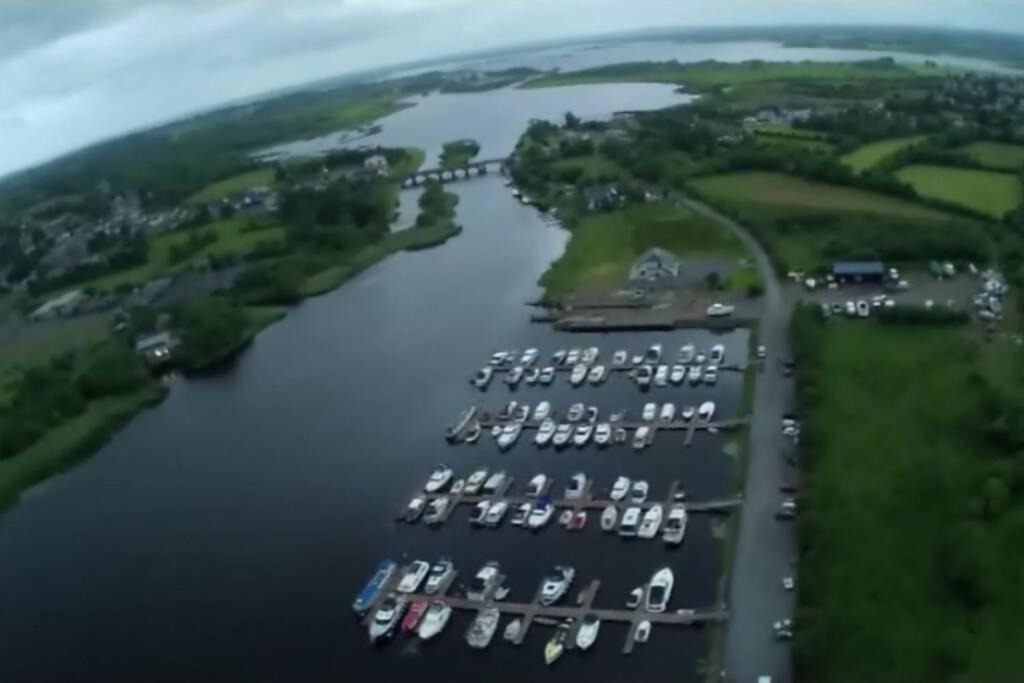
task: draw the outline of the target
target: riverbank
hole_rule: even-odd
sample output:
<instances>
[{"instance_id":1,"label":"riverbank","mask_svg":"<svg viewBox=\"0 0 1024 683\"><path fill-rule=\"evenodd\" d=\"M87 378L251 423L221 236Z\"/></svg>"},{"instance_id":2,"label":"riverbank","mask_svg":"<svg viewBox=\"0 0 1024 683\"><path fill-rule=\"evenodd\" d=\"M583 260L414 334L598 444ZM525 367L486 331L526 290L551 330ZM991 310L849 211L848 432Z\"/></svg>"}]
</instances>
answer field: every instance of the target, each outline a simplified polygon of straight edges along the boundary
<instances>
[{"instance_id":1,"label":"riverbank","mask_svg":"<svg viewBox=\"0 0 1024 683\"><path fill-rule=\"evenodd\" d=\"M33 486L91 456L121 428L143 410L159 403L167 392L162 386L153 385L139 391L90 402L82 413L51 430L41 439L23 452L0 462L0 511L4 511L13 505L22 493Z\"/></svg>"}]
</instances>

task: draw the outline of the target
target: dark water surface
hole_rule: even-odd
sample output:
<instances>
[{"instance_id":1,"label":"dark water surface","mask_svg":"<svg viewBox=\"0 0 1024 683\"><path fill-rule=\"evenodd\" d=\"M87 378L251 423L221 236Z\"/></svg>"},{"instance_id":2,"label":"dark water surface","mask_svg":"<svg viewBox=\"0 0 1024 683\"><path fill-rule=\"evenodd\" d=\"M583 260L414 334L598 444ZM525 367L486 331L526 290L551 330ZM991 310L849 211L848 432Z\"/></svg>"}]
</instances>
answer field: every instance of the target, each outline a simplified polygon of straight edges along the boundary
<instances>
[{"instance_id":1,"label":"dark water surface","mask_svg":"<svg viewBox=\"0 0 1024 683\"><path fill-rule=\"evenodd\" d=\"M614 347L640 348L658 339L674 349L689 339L708 347L710 333L569 336L529 322L525 302L537 297L536 279L563 248L566 235L511 198L497 177L457 184L464 233L440 249L394 256L331 294L306 302L261 335L231 370L213 378L177 382L166 403L140 416L94 458L34 492L0 520L0 681L326 681L428 675L455 681L563 680L585 674L594 681L686 679L706 647L701 630L657 627L649 643L627 658L620 654L625 628L604 624L598 644L588 654L568 653L549 674L540 654L549 629L536 627L520 650L497 640L486 653L471 652L462 639L469 616L458 614L441 637L427 645L401 640L373 650L350 609L351 601L381 558L451 556L466 581L486 559L500 560L516 599L529 599L546 568L555 563L577 567L578 588L594 577L603 580L598 605L620 606L628 591L668 562L677 576L672 608L709 606L714 599L721 550L706 519L694 514L682 549L669 553L660 542L625 542L600 532L595 515L582 535L570 535L554 525L536 535L506 525L499 530L471 530L462 509L440 530L395 525L391 518L436 463L447 461L463 474L481 465L506 468L521 483L542 470L563 482L582 469L607 488L618 473L650 479L653 497L664 497L671 478L683 479L695 500L727 493L732 469L720 436L699 436L688 450L679 436L662 435L654 447L638 454L630 449L539 451L526 439L502 456L488 437L475 447L446 445L442 431L465 405L478 401L494 408L508 399L509 390L500 382L482 396L465 381L494 349L540 347L546 354L559 347L594 343L608 356ZM711 390L665 389L644 396L622 377L596 389L530 388L517 393L532 404L546 398L564 411L571 400L588 400L606 410L639 409L647 398L689 403L713 396L725 417L734 413L741 377L728 374ZM744 332L721 337L734 355L747 346Z\"/></svg>"}]
</instances>

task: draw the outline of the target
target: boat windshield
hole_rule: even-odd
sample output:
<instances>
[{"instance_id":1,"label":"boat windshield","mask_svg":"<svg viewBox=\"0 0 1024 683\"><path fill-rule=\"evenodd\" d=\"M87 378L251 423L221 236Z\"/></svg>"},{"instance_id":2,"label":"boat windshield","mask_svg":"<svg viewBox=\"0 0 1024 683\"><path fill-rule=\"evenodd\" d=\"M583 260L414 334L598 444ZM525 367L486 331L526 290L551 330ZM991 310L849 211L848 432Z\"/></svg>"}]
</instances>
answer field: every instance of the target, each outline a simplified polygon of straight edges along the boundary
<instances>
[{"instance_id":1,"label":"boat windshield","mask_svg":"<svg viewBox=\"0 0 1024 683\"><path fill-rule=\"evenodd\" d=\"M649 602L655 604L659 604L664 600L665 592L664 587L660 586L652 586L650 590L649 597Z\"/></svg>"}]
</instances>

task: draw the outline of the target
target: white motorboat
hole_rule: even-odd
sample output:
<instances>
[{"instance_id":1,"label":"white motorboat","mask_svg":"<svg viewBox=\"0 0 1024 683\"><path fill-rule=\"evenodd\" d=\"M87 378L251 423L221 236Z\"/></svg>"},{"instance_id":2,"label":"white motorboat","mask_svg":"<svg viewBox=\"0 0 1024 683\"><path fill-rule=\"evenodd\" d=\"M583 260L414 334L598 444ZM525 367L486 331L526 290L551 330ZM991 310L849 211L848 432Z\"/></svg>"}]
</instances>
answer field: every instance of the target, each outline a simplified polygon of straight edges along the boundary
<instances>
[{"instance_id":1,"label":"white motorboat","mask_svg":"<svg viewBox=\"0 0 1024 683\"><path fill-rule=\"evenodd\" d=\"M564 423L558 425L552 440L553 444L557 447L562 447L566 445L572 437L573 431L573 424Z\"/></svg>"},{"instance_id":2,"label":"white motorboat","mask_svg":"<svg viewBox=\"0 0 1024 683\"><path fill-rule=\"evenodd\" d=\"M413 523L418 520L423 513L426 507L426 499L421 496L417 496L410 500L407 506L405 513L403 517L406 522Z\"/></svg>"},{"instance_id":3,"label":"white motorboat","mask_svg":"<svg viewBox=\"0 0 1024 683\"><path fill-rule=\"evenodd\" d=\"M696 385L700 383L702 376L702 365L690 365L688 373L688 380L691 385Z\"/></svg>"},{"instance_id":4,"label":"white motorboat","mask_svg":"<svg viewBox=\"0 0 1024 683\"><path fill-rule=\"evenodd\" d=\"M499 424L492 425L490 432L492 437L496 440L501 436L503 429L503 425Z\"/></svg>"},{"instance_id":5,"label":"white motorboat","mask_svg":"<svg viewBox=\"0 0 1024 683\"><path fill-rule=\"evenodd\" d=\"M687 514L684 506L680 505L673 505L665 522L663 530L663 539L666 544L671 545L679 545L683 540L685 533L687 522Z\"/></svg>"},{"instance_id":6,"label":"white motorboat","mask_svg":"<svg viewBox=\"0 0 1024 683\"><path fill-rule=\"evenodd\" d=\"M523 366L515 366L505 375L504 380L505 383L512 387L516 387L522 379L525 373Z\"/></svg>"},{"instance_id":7,"label":"white motorboat","mask_svg":"<svg viewBox=\"0 0 1024 683\"><path fill-rule=\"evenodd\" d=\"M648 365L640 365L635 370L635 381L641 388L648 387L651 383L654 373L652 366Z\"/></svg>"},{"instance_id":8,"label":"white motorboat","mask_svg":"<svg viewBox=\"0 0 1024 683\"><path fill-rule=\"evenodd\" d=\"M695 348L693 344L687 343L681 347L679 355L679 362L685 365L689 364L693 361L695 354Z\"/></svg>"},{"instance_id":9,"label":"white motorboat","mask_svg":"<svg viewBox=\"0 0 1024 683\"><path fill-rule=\"evenodd\" d=\"M640 527L637 533L638 537L645 539L651 539L655 537L661 525L663 517L663 509L661 504L654 504L644 513Z\"/></svg>"},{"instance_id":10,"label":"white motorboat","mask_svg":"<svg viewBox=\"0 0 1024 683\"><path fill-rule=\"evenodd\" d=\"M706 401L699 406L698 415L704 421L710 422L715 415L716 407L715 403L712 401Z\"/></svg>"},{"instance_id":11,"label":"white motorboat","mask_svg":"<svg viewBox=\"0 0 1024 683\"><path fill-rule=\"evenodd\" d=\"M429 606L418 628L418 635L424 640L429 640L439 634L446 626L451 616L452 608L445 603L440 601L434 601Z\"/></svg>"},{"instance_id":12,"label":"white motorboat","mask_svg":"<svg viewBox=\"0 0 1024 683\"><path fill-rule=\"evenodd\" d=\"M478 441L482 433L482 426L478 423L473 423L466 431L463 438L463 441L468 444L473 444Z\"/></svg>"},{"instance_id":13,"label":"white motorboat","mask_svg":"<svg viewBox=\"0 0 1024 683\"><path fill-rule=\"evenodd\" d=\"M646 363L652 364L656 364L660 362L663 348L661 344L652 344L646 352L644 358Z\"/></svg>"},{"instance_id":14,"label":"white motorboat","mask_svg":"<svg viewBox=\"0 0 1024 683\"><path fill-rule=\"evenodd\" d=\"M611 425L608 423L601 423L596 426L593 439L596 444L601 447L607 446L610 442L612 434Z\"/></svg>"},{"instance_id":15,"label":"white motorboat","mask_svg":"<svg viewBox=\"0 0 1024 683\"><path fill-rule=\"evenodd\" d=\"M512 419L518 407L518 402L513 400L508 402L497 414L496 416L498 420L504 421Z\"/></svg>"},{"instance_id":16,"label":"white motorboat","mask_svg":"<svg viewBox=\"0 0 1024 683\"><path fill-rule=\"evenodd\" d=\"M630 489L631 482L630 479L624 476L619 476L615 481L611 490L610 497L612 501L620 501L626 496Z\"/></svg>"},{"instance_id":17,"label":"white motorboat","mask_svg":"<svg viewBox=\"0 0 1024 683\"><path fill-rule=\"evenodd\" d=\"M479 601L483 600L487 592L491 590L500 580L500 564L494 560L486 563L476 574L472 580L467 590L467 599Z\"/></svg>"},{"instance_id":18,"label":"white motorboat","mask_svg":"<svg viewBox=\"0 0 1024 683\"><path fill-rule=\"evenodd\" d=\"M487 477L489 471L485 468L474 471L466 480L466 484L463 491L468 495L475 495L479 492Z\"/></svg>"},{"instance_id":19,"label":"white motorboat","mask_svg":"<svg viewBox=\"0 0 1024 683\"><path fill-rule=\"evenodd\" d=\"M581 472L576 472L570 479L570 484L566 487L564 495L566 500L576 500L582 497L586 490L588 480L585 474Z\"/></svg>"},{"instance_id":20,"label":"white motorboat","mask_svg":"<svg viewBox=\"0 0 1024 683\"><path fill-rule=\"evenodd\" d=\"M572 520L573 517L573 513L572 509L564 509L560 514L558 520L559 526L567 527Z\"/></svg>"},{"instance_id":21,"label":"white motorboat","mask_svg":"<svg viewBox=\"0 0 1024 683\"><path fill-rule=\"evenodd\" d=\"M619 536L629 537L636 536L640 522L642 513L642 508L636 506L626 508L622 516L619 531Z\"/></svg>"},{"instance_id":22,"label":"white motorboat","mask_svg":"<svg viewBox=\"0 0 1024 683\"><path fill-rule=\"evenodd\" d=\"M650 427L646 426L640 426L635 432L633 440L633 449L640 450L644 448L648 445L649 436L651 432Z\"/></svg>"},{"instance_id":23,"label":"white motorboat","mask_svg":"<svg viewBox=\"0 0 1024 683\"><path fill-rule=\"evenodd\" d=\"M670 402L663 405L660 412L660 420L667 423L672 422L675 418L676 408L674 404Z\"/></svg>"},{"instance_id":24,"label":"white motorboat","mask_svg":"<svg viewBox=\"0 0 1024 683\"><path fill-rule=\"evenodd\" d=\"M541 423L534 438L535 444L539 446L545 446L550 442L555 434L557 426L555 422L552 419L548 418Z\"/></svg>"},{"instance_id":25,"label":"white motorboat","mask_svg":"<svg viewBox=\"0 0 1024 683\"><path fill-rule=\"evenodd\" d=\"M711 347L709 354L708 361L710 364L718 366L724 364L725 354L725 346L722 344L716 344Z\"/></svg>"},{"instance_id":26,"label":"white motorboat","mask_svg":"<svg viewBox=\"0 0 1024 683\"><path fill-rule=\"evenodd\" d=\"M618 513L617 508L613 505L609 505L603 510L600 522L602 530L607 532L613 530L618 520Z\"/></svg>"},{"instance_id":27,"label":"white motorboat","mask_svg":"<svg viewBox=\"0 0 1024 683\"><path fill-rule=\"evenodd\" d=\"M550 606L554 604L564 596L569 589L575 576L575 569L571 567L561 566L556 566L548 573L543 577L539 595L539 603L544 606Z\"/></svg>"},{"instance_id":28,"label":"white motorboat","mask_svg":"<svg viewBox=\"0 0 1024 683\"><path fill-rule=\"evenodd\" d=\"M578 364L573 367L570 377L570 383L574 386L580 386L585 380L589 371L588 365Z\"/></svg>"},{"instance_id":29,"label":"white motorboat","mask_svg":"<svg viewBox=\"0 0 1024 683\"><path fill-rule=\"evenodd\" d=\"M486 512L485 521L486 526L493 527L497 527L501 522L508 509L508 503L504 501L498 501L491 504Z\"/></svg>"},{"instance_id":30,"label":"white motorboat","mask_svg":"<svg viewBox=\"0 0 1024 683\"><path fill-rule=\"evenodd\" d=\"M638 624L634 636L634 641L638 643L646 643L649 639L651 631L651 621L644 620Z\"/></svg>"},{"instance_id":31,"label":"white motorboat","mask_svg":"<svg viewBox=\"0 0 1024 683\"><path fill-rule=\"evenodd\" d=\"M523 352L520 362L522 366L531 366L537 359L539 355L538 349L534 348L530 348Z\"/></svg>"},{"instance_id":32,"label":"white motorboat","mask_svg":"<svg viewBox=\"0 0 1024 683\"><path fill-rule=\"evenodd\" d=\"M423 489L428 493L435 493L440 491L446 487L452 479L453 471L448 465L441 464L432 472Z\"/></svg>"},{"instance_id":33,"label":"white motorboat","mask_svg":"<svg viewBox=\"0 0 1024 683\"><path fill-rule=\"evenodd\" d=\"M541 368L533 367L526 371L524 377L524 381L529 385L535 385L539 380L541 372Z\"/></svg>"},{"instance_id":34,"label":"white motorboat","mask_svg":"<svg viewBox=\"0 0 1024 683\"><path fill-rule=\"evenodd\" d=\"M695 357L694 362L699 365L701 365L706 362L706 357L704 353L698 352Z\"/></svg>"},{"instance_id":35,"label":"white motorboat","mask_svg":"<svg viewBox=\"0 0 1024 683\"><path fill-rule=\"evenodd\" d=\"M577 425L573 435L573 442L577 447L581 447L585 446L592 436L594 429L593 424L585 424Z\"/></svg>"},{"instance_id":36,"label":"white motorboat","mask_svg":"<svg viewBox=\"0 0 1024 683\"><path fill-rule=\"evenodd\" d=\"M635 609L639 607L644 597L644 589L641 587L635 587L630 593L625 605L629 609Z\"/></svg>"},{"instance_id":37,"label":"white motorboat","mask_svg":"<svg viewBox=\"0 0 1024 683\"><path fill-rule=\"evenodd\" d=\"M498 437L497 442L499 449L506 450L512 447L520 436L523 426L519 423L512 424L508 424L503 427L501 435Z\"/></svg>"},{"instance_id":38,"label":"white motorboat","mask_svg":"<svg viewBox=\"0 0 1024 683\"><path fill-rule=\"evenodd\" d=\"M642 503L646 501L649 491L649 486L647 481L641 480L637 480L632 483L630 498L633 503Z\"/></svg>"},{"instance_id":39,"label":"white motorboat","mask_svg":"<svg viewBox=\"0 0 1024 683\"><path fill-rule=\"evenodd\" d=\"M672 570L668 567L664 567L656 572L652 578L648 588L646 600L646 608L647 612L661 613L665 611L670 600L674 582L674 576Z\"/></svg>"},{"instance_id":40,"label":"white motorboat","mask_svg":"<svg viewBox=\"0 0 1024 683\"><path fill-rule=\"evenodd\" d=\"M497 629L498 623L500 619L500 613L498 609L493 607L481 610L474 619L469 628L466 634L466 641L473 649L484 649L489 645Z\"/></svg>"},{"instance_id":41,"label":"white motorboat","mask_svg":"<svg viewBox=\"0 0 1024 683\"><path fill-rule=\"evenodd\" d=\"M504 351L500 351L492 354L490 361L489 361L491 366L499 366L503 365L506 361L508 357L508 352Z\"/></svg>"},{"instance_id":42,"label":"white motorboat","mask_svg":"<svg viewBox=\"0 0 1024 683\"><path fill-rule=\"evenodd\" d=\"M588 406L585 411L584 419L587 423L594 424L596 423L599 416L599 409L595 406Z\"/></svg>"},{"instance_id":43,"label":"white motorboat","mask_svg":"<svg viewBox=\"0 0 1024 683\"><path fill-rule=\"evenodd\" d=\"M614 353L612 361L612 365L617 367L625 365L628 359L627 351L623 350L618 350Z\"/></svg>"},{"instance_id":44,"label":"white motorboat","mask_svg":"<svg viewBox=\"0 0 1024 683\"><path fill-rule=\"evenodd\" d=\"M546 367L541 370L539 378L539 383L542 385L547 386L552 384L555 376L555 369L552 367Z\"/></svg>"},{"instance_id":45,"label":"white motorboat","mask_svg":"<svg viewBox=\"0 0 1024 683\"><path fill-rule=\"evenodd\" d=\"M533 530L538 530L547 525L554 511L554 507L550 503L544 502L540 502L532 509L527 520L527 527Z\"/></svg>"},{"instance_id":46,"label":"white motorboat","mask_svg":"<svg viewBox=\"0 0 1024 683\"><path fill-rule=\"evenodd\" d=\"M544 474L536 474L529 482L526 489L526 495L530 497L537 497L543 493L548 483L548 477Z\"/></svg>"},{"instance_id":47,"label":"white motorboat","mask_svg":"<svg viewBox=\"0 0 1024 683\"><path fill-rule=\"evenodd\" d=\"M595 365L588 371L588 381L592 384L597 385L602 383L606 379L607 373L607 368L603 365Z\"/></svg>"},{"instance_id":48,"label":"white motorboat","mask_svg":"<svg viewBox=\"0 0 1024 683\"><path fill-rule=\"evenodd\" d=\"M696 413L696 408L693 406L685 406L681 413L681 416L684 421L688 421L692 419Z\"/></svg>"},{"instance_id":49,"label":"white motorboat","mask_svg":"<svg viewBox=\"0 0 1024 683\"><path fill-rule=\"evenodd\" d=\"M642 413L642 420L646 422L650 422L654 421L658 413L658 408L657 403L649 402L645 404Z\"/></svg>"},{"instance_id":50,"label":"white motorboat","mask_svg":"<svg viewBox=\"0 0 1024 683\"><path fill-rule=\"evenodd\" d=\"M703 376L703 381L705 384L712 385L716 384L718 380L718 368L715 366L708 366L705 370Z\"/></svg>"},{"instance_id":51,"label":"white motorboat","mask_svg":"<svg viewBox=\"0 0 1024 683\"><path fill-rule=\"evenodd\" d=\"M644 354L636 354L632 356L631 363L632 365L637 366L641 365L644 361Z\"/></svg>"},{"instance_id":52,"label":"white motorboat","mask_svg":"<svg viewBox=\"0 0 1024 683\"><path fill-rule=\"evenodd\" d=\"M580 362L587 365L591 365L595 363L599 356L599 349L596 347L589 347L583 350L580 360Z\"/></svg>"},{"instance_id":53,"label":"white motorboat","mask_svg":"<svg viewBox=\"0 0 1024 683\"><path fill-rule=\"evenodd\" d=\"M501 487L504 485L507 475L504 471L498 471L491 475L484 483L483 488L484 493L494 493Z\"/></svg>"},{"instance_id":54,"label":"white motorboat","mask_svg":"<svg viewBox=\"0 0 1024 683\"><path fill-rule=\"evenodd\" d=\"M512 417L512 420L520 424L525 423L528 419L530 415L530 406L527 404L522 404L517 407Z\"/></svg>"},{"instance_id":55,"label":"white motorboat","mask_svg":"<svg viewBox=\"0 0 1024 683\"><path fill-rule=\"evenodd\" d=\"M479 526L483 526L490 504L488 501L484 500L477 503L474 507L474 511L469 520L472 525Z\"/></svg>"},{"instance_id":56,"label":"white motorboat","mask_svg":"<svg viewBox=\"0 0 1024 683\"><path fill-rule=\"evenodd\" d=\"M456 479L452 484L449 492L453 495L457 495L463 493L466 481L463 479Z\"/></svg>"},{"instance_id":57,"label":"white motorboat","mask_svg":"<svg viewBox=\"0 0 1024 683\"><path fill-rule=\"evenodd\" d=\"M593 645L597 638L599 632L601 621L594 613L586 613L582 619L576 637L576 644L581 650L586 651Z\"/></svg>"},{"instance_id":58,"label":"white motorboat","mask_svg":"<svg viewBox=\"0 0 1024 683\"><path fill-rule=\"evenodd\" d=\"M686 368L682 365L675 365L671 368L669 380L672 384L678 386L685 380L686 374Z\"/></svg>"},{"instance_id":59,"label":"white motorboat","mask_svg":"<svg viewBox=\"0 0 1024 683\"><path fill-rule=\"evenodd\" d=\"M550 417L552 407L550 402L546 401L541 401L535 408L533 412L533 419L536 421L542 421Z\"/></svg>"},{"instance_id":60,"label":"white motorboat","mask_svg":"<svg viewBox=\"0 0 1024 683\"><path fill-rule=\"evenodd\" d=\"M583 403L573 403L570 407L567 413L566 418L568 422L573 423L578 422L582 419L586 409Z\"/></svg>"},{"instance_id":61,"label":"white motorboat","mask_svg":"<svg viewBox=\"0 0 1024 683\"><path fill-rule=\"evenodd\" d=\"M580 349L576 348L573 348L568 351L565 361L565 364L572 366L575 366L579 362L581 353Z\"/></svg>"},{"instance_id":62,"label":"white motorboat","mask_svg":"<svg viewBox=\"0 0 1024 683\"><path fill-rule=\"evenodd\" d=\"M475 406L471 406L461 413L456 423L447 429L446 434L446 439L451 442L454 442L472 422L476 416L478 410Z\"/></svg>"},{"instance_id":63,"label":"white motorboat","mask_svg":"<svg viewBox=\"0 0 1024 683\"><path fill-rule=\"evenodd\" d=\"M522 618L515 618L508 622L503 633L503 639L507 642L514 642L518 637L522 628Z\"/></svg>"},{"instance_id":64,"label":"white motorboat","mask_svg":"<svg viewBox=\"0 0 1024 683\"><path fill-rule=\"evenodd\" d=\"M532 509L532 504L528 502L524 502L518 506L510 521L513 526L524 526Z\"/></svg>"},{"instance_id":65,"label":"white motorboat","mask_svg":"<svg viewBox=\"0 0 1024 683\"><path fill-rule=\"evenodd\" d=\"M451 576L454 571L453 563L447 559L442 559L433 565L427 577L424 589L425 594L432 595L438 592L446 580Z\"/></svg>"},{"instance_id":66,"label":"white motorboat","mask_svg":"<svg viewBox=\"0 0 1024 683\"><path fill-rule=\"evenodd\" d=\"M563 349L559 349L552 354L552 364L557 366L563 364L567 356L567 351Z\"/></svg>"},{"instance_id":67,"label":"white motorboat","mask_svg":"<svg viewBox=\"0 0 1024 683\"><path fill-rule=\"evenodd\" d=\"M654 381L657 386L662 387L666 386L668 383L670 371L668 365L659 365L656 370Z\"/></svg>"},{"instance_id":68,"label":"white motorboat","mask_svg":"<svg viewBox=\"0 0 1024 683\"><path fill-rule=\"evenodd\" d=\"M369 636L372 644L394 634L408 604L407 597L392 594L386 597L379 606L369 627Z\"/></svg>"},{"instance_id":69,"label":"white motorboat","mask_svg":"<svg viewBox=\"0 0 1024 683\"><path fill-rule=\"evenodd\" d=\"M493 376L493 368L489 366L486 366L477 371L477 372L472 379L471 382L475 387L482 390L487 387Z\"/></svg>"},{"instance_id":70,"label":"white motorboat","mask_svg":"<svg viewBox=\"0 0 1024 683\"><path fill-rule=\"evenodd\" d=\"M424 523L431 525L439 524L443 521L451 502L449 497L443 496L432 500L428 505L423 518Z\"/></svg>"}]
</instances>

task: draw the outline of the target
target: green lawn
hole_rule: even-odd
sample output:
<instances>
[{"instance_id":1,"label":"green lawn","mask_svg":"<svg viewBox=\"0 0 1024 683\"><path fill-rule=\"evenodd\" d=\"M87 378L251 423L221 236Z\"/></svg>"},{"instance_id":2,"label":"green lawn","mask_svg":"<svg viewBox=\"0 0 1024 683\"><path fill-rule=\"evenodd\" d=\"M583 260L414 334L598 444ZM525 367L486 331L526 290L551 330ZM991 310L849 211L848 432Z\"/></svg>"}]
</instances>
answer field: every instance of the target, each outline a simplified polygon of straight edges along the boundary
<instances>
[{"instance_id":1,"label":"green lawn","mask_svg":"<svg viewBox=\"0 0 1024 683\"><path fill-rule=\"evenodd\" d=\"M636 257L651 247L661 247L680 255L710 255L740 258L747 254L739 239L714 223L683 208L663 201L642 205L631 205L618 211L587 215L573 229L565 252L543 275L540 282L549 297L561 296L581 287L592 286L619 286L626 282L629 269Z\"/></svg>"},{"instance_id":2,"label":"green lawn","mask_svg":"<svg viewBox=\"0 0 1024 683\"><path fill-rule=\"evenodd\" d=\"M779 173L759 172L746 172L695 179L692 184L704 195L729 201L736 200L768 206L781 206L807 209L849 211L882 214L929 220L944 220L949 218L948 214L900 199L856 189L814 182Z\"/></svg>"},{"instance_id":3,"label":"green lawn","mask_svg":"<svg viewBox=\"0 0 1024 683\"><path fill-rule=\"evenodd\" d=\"M162 391L153 386L139 392L99 400L89 403L84 413L58 426L26 450L13 457L0 461L0 510L11 506L23 491L72 465L77 461L92 454L113 432L146 406L154 403L161 397Z\"/></svg>"},{"instance_id":4,"label":"green lawn","mask_svg":"<svg viewBox=\"0 0 1024 683\"><path fill-rule=\"evenodd\" d=\"M973 376L980 356L959 328L897 327L832 321L806 339L818 353L797 358L819 389L803 399L805 485L800 495L801 546L798 625L795 646L799 679L835 683L905 683L909 681L1010 681L1024 670L1024 632L1018 626L1020 605L1024 603L1024 568L1016 550L1024 539L1024 509L1016 497L1000 512L970 512L993 504L980 494L1000 458L980 436L987 417ZM967 606L959 576L972 576L985 583L985 597ZM965 529L972 547L960 542Z\"/></svg>"},{"instance_id":5,"label":"green lawn","mask_svg":"<svg viewBox=\"0 0 1024 683\"><path fill-rule=\"evenodd\" d=\"M994 169L1003 170L1018 170L1024 167L1024 146L1013 145L991 142L975 142L960 149L979 163Z\"/></svg>"},{"instance_id":6,"label":"green lawn","mask_svg":"<svg viewBox=\"0 0 1024 683\"><path fill-rule=\"evenodd\" d=\"M341 129L357 128L373 122L414 105L397 101L391 96L381 96L374 97L348 102L338 107L331 116L331 124L335 127Z\"/></svg>"},{"instance_id":7,"label":"green lawn","mask_svg":"<svg viewBox=\"0 0 1024 683\"><path fill-rule=\"evenodd\" d=\"M206 204L239 193L249 188L257 186L270 186L274 181L274 170L270 168L261 168L227 178L212 184L208 186L188 199L185 203L198 204Z\"/></svg>"},{"instance_id":8,"label":"green lawn","mask_svg":"<svg viewBox=\"0 0 1024 683\"><path fill-rule=\"evenodd\" d=\"M561 159L551 164L551 169L556 172L568 169L581 169L581 181L585 183L604 182L622 179L625 175L623 169L615 162L603 156L595 154L581 157L573 157Z\"/></svg>"},{"instance_id":9,"label":"green lawn","mask_svg":"<svg viewBox=\"0 0 1024 683\"><path fill-rule=\"evenodd\" d=\"M842 157L841 161L855 171L860 172L872 168L890 156L908 147L924 140L925 136L908 137L883 140L865 145Z\"/></svg>"},{"instance_id":10,"label":"green lawn","mask_svg":"<svg viewBox=\"0 0 1024 683\"><path fill-rule=\"evenodd\" d=\"M1013 175L948 167L924 165L911 165L897 172L897 177L913 186L920 195L954 203L995 218L1000 218L1012 211L1019 205L1023 195L1020 179Z\"/></svg>"},{"instance_id":11,"label":"green lawn","mask_svg":"<svg viewBox=\"0 0 1024 683\"><path fill-rule=\"evenodd\" d=\"M257 230L246 230L249 220L244 218L233 218L205 225L199 230L212 230L219 236L217 241L205 247L189 258L177 264L170 264L169 257L173 246L186 244L188 240L187 232L179 231L164 233L152 239L149 246L149 257L146 263L134 268L102 276L75 286L77 288L92 287L98 290L110 290L124 284L139 285L158 277L171 274L202 262L211 255L231 253L244 254L261 242L277 241L284 238L284 229L275 223Z\"/></svg>"},{"instance_id":12,"label":"green lawn","mask_svg":"<svg viewBox=\"0 0 1024 683\"><path fill-rule=\"evenodd\" d=\"M20 324L16 327L5 328L3 336L0 340L0 384L5 385L10 378L10 373L20 367L24 368L45 362L53 357L91 346L109 337L113 313L105 312L32 324ZM0 387L0 396L4 393Z\"/></svg>"}]
</instances>

